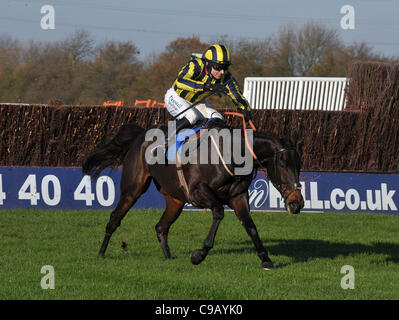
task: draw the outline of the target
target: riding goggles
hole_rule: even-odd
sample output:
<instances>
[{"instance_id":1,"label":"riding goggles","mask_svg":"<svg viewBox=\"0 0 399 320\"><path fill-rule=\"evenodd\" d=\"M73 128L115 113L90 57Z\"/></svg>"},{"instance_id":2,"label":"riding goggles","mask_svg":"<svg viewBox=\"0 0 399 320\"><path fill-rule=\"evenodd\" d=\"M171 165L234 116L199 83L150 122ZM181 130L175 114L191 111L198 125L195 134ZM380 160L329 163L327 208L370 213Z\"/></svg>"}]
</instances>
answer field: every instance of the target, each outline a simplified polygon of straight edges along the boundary
<instances>
[{"instance_id":1,"label":"riding goggles","mask_svg":"<svg viewBox=\"0 0 399 320\"><path fill-rule=\"evenodd\" d=\"M229 64L225 64L216 63L212 64L212 68L216 70L217 71L222 71L220 70L227 71L229 67Z\"/></svg>"}]
</instances>

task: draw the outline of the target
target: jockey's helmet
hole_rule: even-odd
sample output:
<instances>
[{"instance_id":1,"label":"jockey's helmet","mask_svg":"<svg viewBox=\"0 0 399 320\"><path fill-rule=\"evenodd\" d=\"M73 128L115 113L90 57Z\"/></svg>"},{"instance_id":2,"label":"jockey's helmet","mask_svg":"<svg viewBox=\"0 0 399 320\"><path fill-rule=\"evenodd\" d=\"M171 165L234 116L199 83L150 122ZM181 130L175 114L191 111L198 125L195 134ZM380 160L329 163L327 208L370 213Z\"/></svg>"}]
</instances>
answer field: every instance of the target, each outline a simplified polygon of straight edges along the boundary
<instances>
[{"instance_id":1,"label":"jockey's helmet","mask_svg":"<svg viewBox=\"0 0 399 320\"><path fill-rule=\"evenodd\" d=\"M203 56L204 60L208 62L209 64L230 66L231 62L231 56L229 50L224 45L214 44L206 50Z\"/></svg>"}]
</instances>

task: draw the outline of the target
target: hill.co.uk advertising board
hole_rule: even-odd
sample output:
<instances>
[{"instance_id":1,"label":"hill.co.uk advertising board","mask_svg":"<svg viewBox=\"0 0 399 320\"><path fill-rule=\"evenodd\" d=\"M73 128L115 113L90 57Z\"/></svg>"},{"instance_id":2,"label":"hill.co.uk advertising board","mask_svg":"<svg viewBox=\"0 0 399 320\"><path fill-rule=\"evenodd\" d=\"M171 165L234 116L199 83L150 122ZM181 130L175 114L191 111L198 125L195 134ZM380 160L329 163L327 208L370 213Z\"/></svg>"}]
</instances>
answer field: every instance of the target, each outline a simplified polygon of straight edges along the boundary
<instances>
[{"instance_id":1,"label":"hill.co.uk advertising board","mask_svg":"<svg viewBox=\"0 0 399 320\"><path fill-rule=\"evenodd\" d=\"M105 170L97 180L93 180L88 176L83 176L79 168L4 167L0 167L0 209L25 208L54 209L107 209L111 210L115 207L120 195L119 186L121 175L121 169ZM331 173L309 172L302 172L300 178L305 204L303 211L326 212L367 212L399 215L399 174ZM279 193L268 180L263 173L259 172L249 188L251 210L267 211L284 211L284 204ZM165 201L152 182L148 191L139 199L134 208L140 209L147 208L164 209ZM186 209L194 208L186 204Z\"/></svg>"}]
</instances>

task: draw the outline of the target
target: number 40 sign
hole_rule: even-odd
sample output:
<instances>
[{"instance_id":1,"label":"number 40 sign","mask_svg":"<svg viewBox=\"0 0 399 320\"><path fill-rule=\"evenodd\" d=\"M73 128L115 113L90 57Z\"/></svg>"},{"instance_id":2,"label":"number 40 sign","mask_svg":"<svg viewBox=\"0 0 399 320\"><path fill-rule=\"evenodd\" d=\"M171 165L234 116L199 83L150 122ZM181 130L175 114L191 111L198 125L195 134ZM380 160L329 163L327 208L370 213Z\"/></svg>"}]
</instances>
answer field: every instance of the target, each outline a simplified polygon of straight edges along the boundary
<instances>
[{"instance_id":1,"label":"number 40 sign","mask_svg":"<svg viewBox=\"0 0 399 320\"><path fill-rule=\"evenodd\" d=\"M50 174L44 176L40 179L36 174L29 174L17 191L13 188L15 190L6 190L6 186L3 182L3 175L0 173L0 206L5 204L8 199L7 198L15 197L17 194L17 199L20 200L29 201L31 206L37 206L39 201L43 201L44 204L48 206L57 206L61 202L63 194L61 181L56 175ZM85 175L76 186L73 193L73 200L85 201L86 206L92 206L95 199L102 206L107 207L111 206L115 200L115 184L111 177L107 176L102 176L97 179L95 183L95 190L92 190L92 182L90 176Z\"/></svg>"}]
</instances>

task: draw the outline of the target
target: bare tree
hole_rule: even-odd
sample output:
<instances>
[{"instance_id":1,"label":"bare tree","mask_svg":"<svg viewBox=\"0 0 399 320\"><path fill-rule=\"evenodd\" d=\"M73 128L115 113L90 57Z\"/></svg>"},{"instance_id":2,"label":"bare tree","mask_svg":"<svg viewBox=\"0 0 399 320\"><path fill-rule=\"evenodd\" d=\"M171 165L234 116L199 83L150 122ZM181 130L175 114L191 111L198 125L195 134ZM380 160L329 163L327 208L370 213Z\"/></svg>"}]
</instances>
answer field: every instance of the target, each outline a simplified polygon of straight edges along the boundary
<instances>
[{"instance_id":1,"label":"bare tree","mask_svg":"<svg viewBox=\"0 0 399 320\"><path fill-rule=\"evenodd\" d=\"M88 32L82 29L77 30L70 36L64 41L63 40L60 44L65 52L66 55L70 58L73 65L79 62L91 57L93 53L94 41Z\"/></svg>"},{"instance_id":2,"label":"bare tree","mask_svg":"<svg viewBox=\"0 0 399 320\"><path fill-rule=\"evenodd\" d=\"M271 49L269 58L267 62L268 67L271 76L293 76L295 71L295 43L296 39L295 29L293 25L287 25L279 29L277 35L271 37Z\"/></svg>"},{"instance_id":3,"label":"bare tree","mask_svg":"<svg viewBox=\"0 0 399 320\"><path fill-rule=\"evenodd\" d=\"M297 76L308 76L312 75L312 69L323 60L324 56L330 52L338 48L342 45L339 40L336 30L330 29L321 24L313 22L309 22L299 29L296 35L294 44L295 48L295 52L294 56L295 62L294 74Z\"/></svg>"},{"instance_id":4,"label":"bare tree","mask_svg":"<svg viewBox=\"0 0 399 320\"><path fill-rule=\"evenodd\" d=\"M293 25L288 25L281 28L277 35L271 38L272 48L269 63L269 68L273 75L284 76L311 76L315 67L331 52L342 45L336 31L328 28L322 24L310 22L298 29Z\"/></svg>"}]
</instances>

